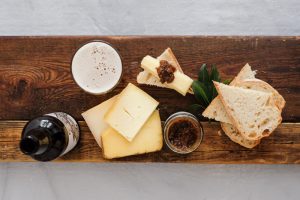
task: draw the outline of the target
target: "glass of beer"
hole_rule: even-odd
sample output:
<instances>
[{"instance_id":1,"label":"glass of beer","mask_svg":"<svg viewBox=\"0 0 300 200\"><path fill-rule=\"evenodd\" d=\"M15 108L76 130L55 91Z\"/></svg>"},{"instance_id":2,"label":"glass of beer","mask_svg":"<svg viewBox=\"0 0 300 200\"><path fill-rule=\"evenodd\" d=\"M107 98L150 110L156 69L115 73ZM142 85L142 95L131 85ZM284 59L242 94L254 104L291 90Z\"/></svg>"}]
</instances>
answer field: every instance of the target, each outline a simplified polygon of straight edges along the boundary
<instances>
[{"instance_id":1,"label":"glass of beer","mask_svg":"<svg viewBox=\"0 0 300 200\"><path fill-rule=\"evenodd\" d=\"M122 61L120 56L116 49L109 44L105 42L101 41L92 41L87 43L80 47L74 55L72 61L71 65L71 69L72 75L74 80L80 88L89 93L97 95L103 94L108 92L115 88L121 79L122 73Z\"/></svg>"}]
</instances>

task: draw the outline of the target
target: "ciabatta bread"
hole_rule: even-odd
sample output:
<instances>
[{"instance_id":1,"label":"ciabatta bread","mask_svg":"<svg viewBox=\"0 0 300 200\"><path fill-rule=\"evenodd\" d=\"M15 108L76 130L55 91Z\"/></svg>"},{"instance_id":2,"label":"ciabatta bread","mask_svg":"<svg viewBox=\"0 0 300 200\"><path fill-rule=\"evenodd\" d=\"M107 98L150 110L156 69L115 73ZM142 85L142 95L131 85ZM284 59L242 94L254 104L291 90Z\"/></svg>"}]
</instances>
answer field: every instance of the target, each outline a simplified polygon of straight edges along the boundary
<instances>
[{"instance_id":1,"label":"ciabatta bread","mask_svg":"<svg viewBox=\"0 0 300 200\"><path fill-rule=\"evenodd\" d=\"M221 122L221 126L225 134L234 142L239 144L244 147L248 148L252 148L259 144L261 140L249 140L242 136L238 131L231 123L232 123L227 115L227 114L221 101L218 96L217 96L206 109L203 113L202 115L211 119L214 119ZM241 70L235 78L231 81L230 85L235 85L236 83L241 81L245 79L254 80L256 72L252 70L250 65L247 63Z\"/></svg>"},{"instance_id":2,"label":"ciabatta bread","mask_svg":"<svg viewBox=\"0 0 300 200\"><path fill-rule=\"evenodd\" d=\"M217 121L223 122L231 124L231 122L219 98L219 94L210 104L204 111L202 114L203 116L208 118L210 119L214 119ZM256 72L252 70L250 65L247 63L241 70L238 75L234 78L230 84L231 85L235 85L236 83L241 81L245 79L255 79L255 76Z\"/></svg>"},{"instance_id":3,"label":"ciabatta bread","mask_svg":"<svg viewBox=\"0 0 300 200\"><path fill-rule=\"evenodd\" d=\"M260 142L260 140L249 140L242 136L235 127L231 124L225 123L221 123L221 127L225 134L234 142L239 144L244 147L249 148L253 148L259 144Z\"/></svg>"},{"instance_id":4,"label":"ciabatta bread","mask_svg":"<svg viewBox=\"0 0 300 200\"><path fill-rule=\"evenodd\" d=\"M248 89L251 89L259 91L272 93L274 95L273 97L276 105L281 112L282 110L285 105L285 101L284 99L272 86L265 82L258 79L246 79L235 83L236 86ZM225 134L233 141L247 148L252 148L259 144L261 140L249 140L242 136L238 131L232 124L221 122L221 126Z\"/></svg>"},{"instance_id":5,"label":"ciabatta bread","mask_svg":"<svg viewBox=\"0 0 300 200\"><path fill-rule=\"evenodd\" d=\"M217 121L221 121L221 126L225 134L233 141L247 148L252 148L260 143L260 139L254 140L252 139L250 140L246 138L241 134L238 131L232 124L228 116L222 103L218 97L213 100L213 101L207 108L203 113L203 116L213 119ZM231 85L265 92L273 93L275 104L281 112L285 104L285 100L283 98L272 86L265 82L261 80L255 78L256 72L251 69L250 65L246 64L239 73L230 84Z\"/></svg>"},{"instance_id":6,"label":"ciabatta bread","mask_svg":"<svg viewBox=\"0 0 300 200\"><path fill-rule=\"evenodd\" d=\"M285 101L283 97L279 94L277 90L276 90L270 85L264 81L257 79L246 79L236 83L235 86L247 89L250 89L259 91L272 93L274 97L273 97L275 104L281 112L284 107L286 102Z\"/></svg>"},{"instance_id":7,"label":"ciabatta bread","mask_svg":"<svg viewBox=\"0 0 300 200\"><path fill-rule=\"evenodd\" d=\"M234 86L229 86L218 82L214 82L215 86L217 90L221 101L224 107L233 126L246 138L250 140L257 140L270 135L276 128L281 122L281 111L277 107L274 102L272 93L269 93L236 87Z\"/></svg>"}]
</instances>

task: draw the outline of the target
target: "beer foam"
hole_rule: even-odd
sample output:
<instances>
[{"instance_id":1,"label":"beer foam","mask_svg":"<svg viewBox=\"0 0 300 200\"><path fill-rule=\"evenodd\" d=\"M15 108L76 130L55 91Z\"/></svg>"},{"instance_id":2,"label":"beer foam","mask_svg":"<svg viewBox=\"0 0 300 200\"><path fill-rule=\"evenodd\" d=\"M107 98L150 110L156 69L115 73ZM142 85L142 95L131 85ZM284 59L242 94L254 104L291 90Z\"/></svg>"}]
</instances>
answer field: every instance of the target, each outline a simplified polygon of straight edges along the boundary
<instances>
[{"instance_id":1,"label":"beer foam","mask_svg":"<svg viewBox=\"0 0 300 200\"><path fill-rule=\"evenodd\" d=\"M122 74L122 64L121 59L117 51L112 47L108 44L100 41L96 41L85 44L81 47L75 54L72 61L72 72L75 82L84 90L91 93L95 94L99 94L104 93L109 91L116 86L120 79Z\"/></svg>"}]
</instances>

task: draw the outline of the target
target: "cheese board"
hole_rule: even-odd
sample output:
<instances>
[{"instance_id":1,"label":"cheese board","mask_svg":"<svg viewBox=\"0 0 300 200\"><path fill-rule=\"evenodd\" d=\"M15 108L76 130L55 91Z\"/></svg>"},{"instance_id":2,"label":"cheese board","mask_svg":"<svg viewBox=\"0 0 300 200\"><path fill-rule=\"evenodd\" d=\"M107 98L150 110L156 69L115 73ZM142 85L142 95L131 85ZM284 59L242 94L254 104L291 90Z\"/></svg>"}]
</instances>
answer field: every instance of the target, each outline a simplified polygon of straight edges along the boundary
<instances>
[{"instance_id":1,"label":"cheese board","mask_svg":"<svg viewBox=\"0 0 300 200\"><path fill-rule=\"evenodd\" d=\"M203 36L51 36L42 37L0 37L0 158L0 162L12 162L35 161L18 150L21 133L27 121L41 114L62 111L70 114L78 120L81 131L80 141L73 151L54 161L61 162L171 162L194 163L266 163L270 164L291 163L300 163L300 111L299 107L300 91L300 37L287 37ZM192 94L181 95L174 90L137 84L137 76L141 71L140 63L146 55L159 56L168 46L172 49L185 74L193 79L197 79L199 68L204 63L217 65L222 78L233 78L247 62L258 72L256 77L271 84L284 98L286 103L282 113L282 124L268 137L262 140L260 144L254 148L248 149L232 142L222 131L219 122L211 122L200 116L200 120L204 131L203 139L200 145L194 152L184 155L175 154L164 145L161 151L110 160L104 159L101 150L83 119L81 113L118 94L130 83L137 85L159 102L160 119L164 121L172 114L179 111L184 111L196 101ZM123 73L120 82L111 92L96 96L81 90L74 82L71 72L71 63L75 52L81 45L94 40L105 41L113 45L120 54L123 66Z\"/></svg>"}]
</instances>

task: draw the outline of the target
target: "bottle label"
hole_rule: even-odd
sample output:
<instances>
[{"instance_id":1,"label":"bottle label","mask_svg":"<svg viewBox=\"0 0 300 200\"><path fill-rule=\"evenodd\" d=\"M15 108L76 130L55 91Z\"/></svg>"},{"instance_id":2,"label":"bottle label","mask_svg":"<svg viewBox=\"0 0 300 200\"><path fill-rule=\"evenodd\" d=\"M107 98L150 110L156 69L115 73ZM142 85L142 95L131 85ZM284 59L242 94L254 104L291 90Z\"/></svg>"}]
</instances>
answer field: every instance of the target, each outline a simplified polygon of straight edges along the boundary
<instances>
[{"instance_id":1,"label":"bottle label","mask_svg":"<svg viewBox=\"0 0 300 200\"><path fill-rule=\"evenodd\" d=\"M47 114L46 115L54 117L61 121L64 125L67 136L66 141L67 139L67 146L60 156L61 156L67 153L75 147L79 140L79 127L77 123L74 118L67 114L62 112L56 112Z\"/></svg>"}]
</instances>

